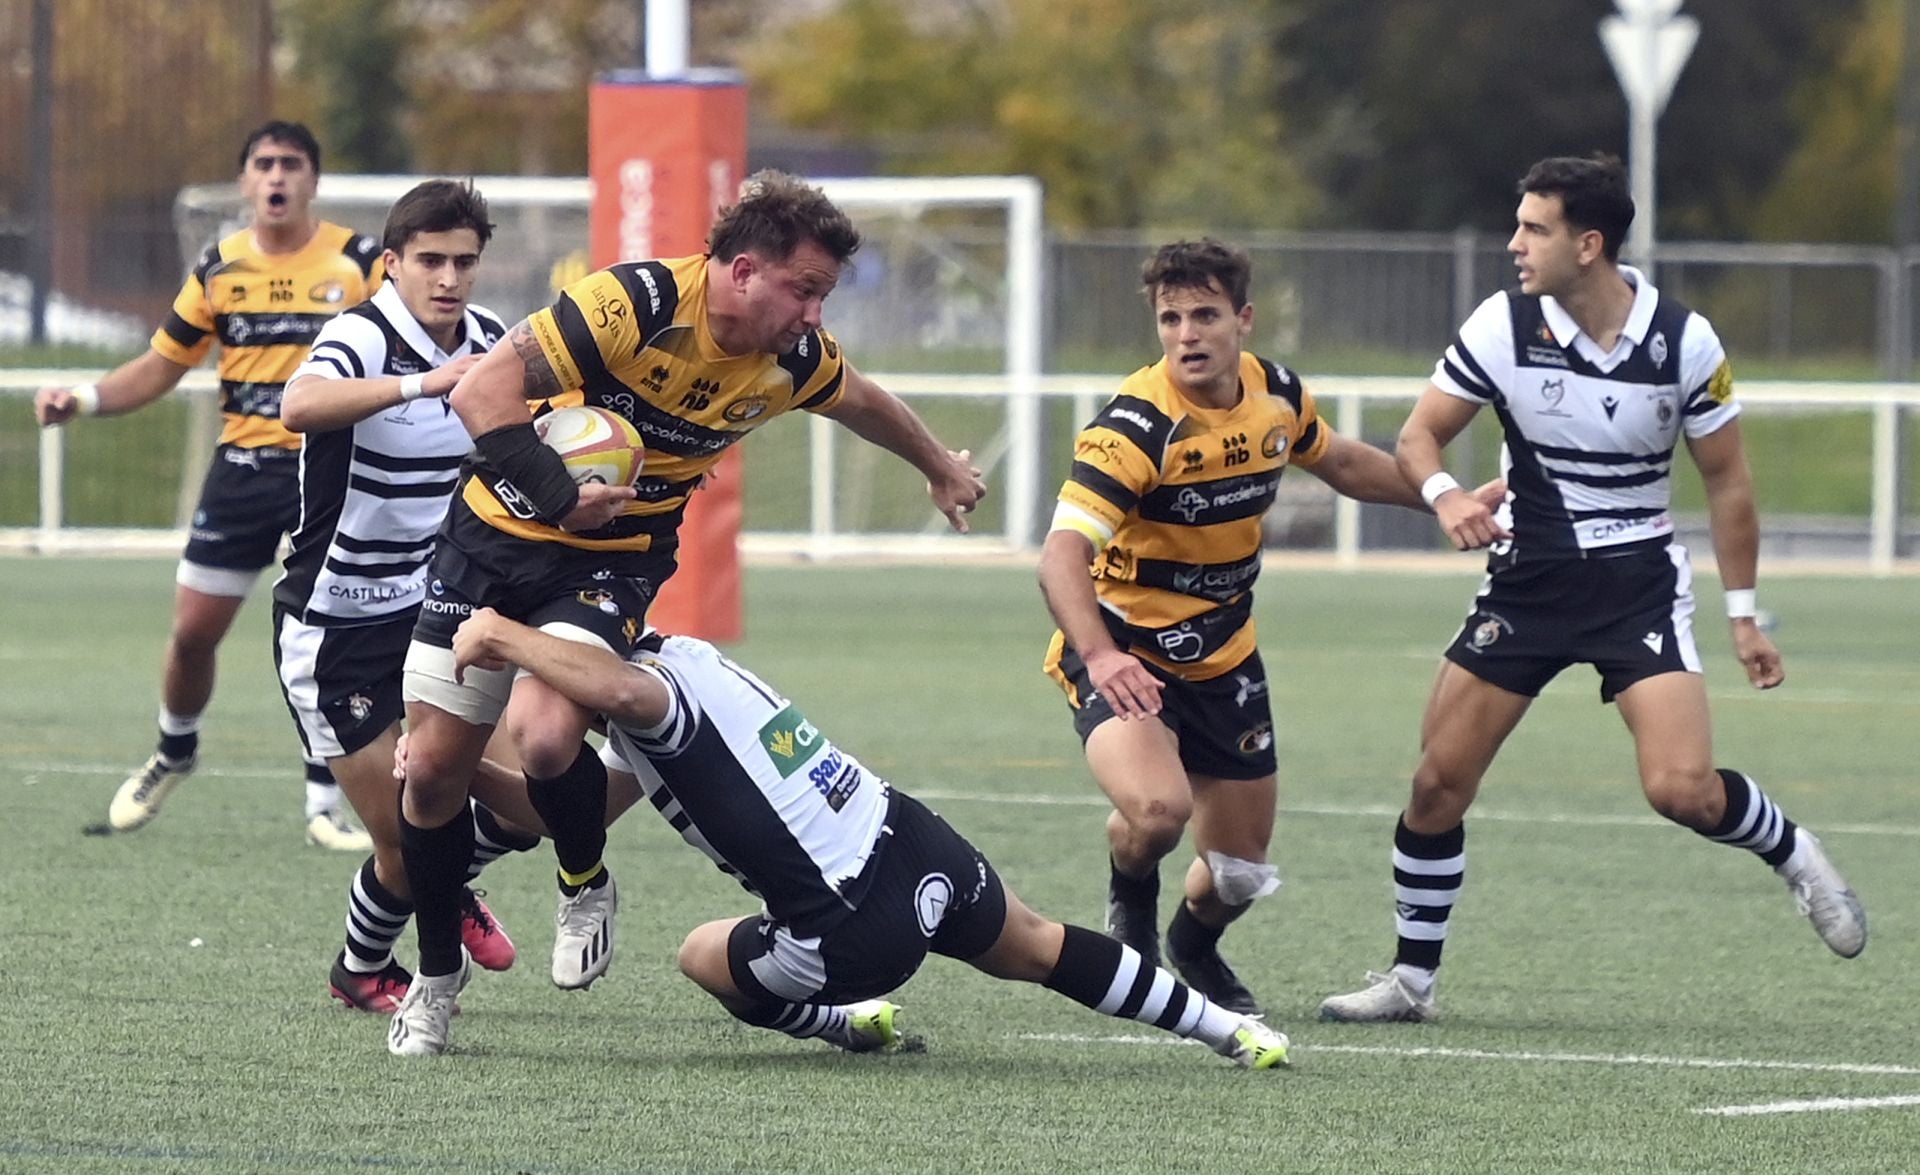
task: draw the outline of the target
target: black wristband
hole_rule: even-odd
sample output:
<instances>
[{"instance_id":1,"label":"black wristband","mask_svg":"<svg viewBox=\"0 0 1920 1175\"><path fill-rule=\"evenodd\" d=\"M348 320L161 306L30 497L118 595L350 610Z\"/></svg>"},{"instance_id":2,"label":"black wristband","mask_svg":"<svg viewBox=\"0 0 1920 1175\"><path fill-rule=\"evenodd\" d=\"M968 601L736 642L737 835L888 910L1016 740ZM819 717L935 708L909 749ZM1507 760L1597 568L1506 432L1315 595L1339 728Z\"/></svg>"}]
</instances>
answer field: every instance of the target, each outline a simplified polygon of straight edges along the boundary
<instances>
[{"instance_id":1,"label":"black wristband","mask_svg":"<svg viewBox=\"0 0 1920 1175\"><path fill-rule=\"evenodd\" d=\"M531 421L490 430L475 439L477 454L494 475L485 480L505 508L516 517L556 525L578 504L578 489L559 454L542 443Z\"/></svg>"}]
</instances>

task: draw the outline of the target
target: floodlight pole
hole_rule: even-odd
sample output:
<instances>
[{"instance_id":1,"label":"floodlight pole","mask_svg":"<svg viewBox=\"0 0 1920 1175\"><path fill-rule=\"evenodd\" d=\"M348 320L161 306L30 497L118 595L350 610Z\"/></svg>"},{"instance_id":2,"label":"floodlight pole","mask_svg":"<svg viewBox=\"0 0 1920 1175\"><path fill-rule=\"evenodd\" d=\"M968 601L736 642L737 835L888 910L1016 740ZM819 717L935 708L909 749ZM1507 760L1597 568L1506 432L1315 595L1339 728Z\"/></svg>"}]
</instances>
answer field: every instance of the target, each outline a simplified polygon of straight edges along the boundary
<instances>
[{"instance_id":1,"label":"floodlight pole","mask_svg":"<svg viewBox=\"0 0 1920 1175\"><path fill-rule=\"evenodd\" d=\"M1629 232L1628 253L1651 277L1655 252L1657 123L1699 35L1698 20L1677 14L1683 0L1614 0L1622 15L1603 18L1598 30L1629 106L1629 170L1636 216Z\"/></svg>"}]
</instances>

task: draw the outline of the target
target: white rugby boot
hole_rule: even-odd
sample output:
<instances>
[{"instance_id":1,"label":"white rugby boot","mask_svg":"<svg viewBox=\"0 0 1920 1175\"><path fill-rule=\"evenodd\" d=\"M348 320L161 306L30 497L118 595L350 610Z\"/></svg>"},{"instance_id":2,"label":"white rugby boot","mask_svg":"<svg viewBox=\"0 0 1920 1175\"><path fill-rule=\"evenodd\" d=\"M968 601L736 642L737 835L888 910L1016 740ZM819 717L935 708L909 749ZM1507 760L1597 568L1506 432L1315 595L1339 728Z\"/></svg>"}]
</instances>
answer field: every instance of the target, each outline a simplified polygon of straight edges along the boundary
<instances>
[{"instance_id":1,"label":"white rugby boot","mask_svg":"<svg viewBox=\"0 0 1920 1175\"><path fill-rule=\"evenodd\" d=\"M174 789L193 772L197 764L197 755L181 761L170 760L155 752L142 767L123 782L114 796L109 808L109 825L116 832L127 832L140 828L156 816L164 802Z\"/></svg>"},{"instance_id":2,"label":"white rugby boot","mask_svg":"<svg viewBox=\"0 0 1920 1175\"><path fill-rule=\"evenodd\" d=\"M1867 922L1863 905L1825 853L1820 840L1802 827L1796 831L1796 848L1788 860L1775 868L1775 872L1785 880L1800 912L1808 917L1823 942L1839 956L1853 958L1862 952L1867 942Z\"/></svg>"},{"instance_id":3,"label":"white rugby boot","mask_svg":"<svg viewBox=\"0 0 1920 1175\"><path fill-rule=\"evenodd\" d=\"M1319 1013L1322 1020L1359 1023L1382 1022L1428 1022L1436 1016L1436 1004L1431 990L1424 994L1415 991L1400 974L1390 969L1387 973L1367 971L1368 986L1356 992L1328 997L1320 1006Z\"/></svg>"},{"instance_id":4,"label":"white rugby boot","mask_svg":"<svg viewBox=\"0 0 1920 1175\"><path fill-rule=\"evenodd\" d=\"M415 975L390 1023L388 1046L389 1052L398 1056L433 1056L445 1053L449 1047L450 1022L457 1009L457 998L471 978L471 961L463 947L459 971L449 976Z\"/></svg>"},{"instance_id":5,"label":"white rugby boot","mask_svg":"<svg viewBox=\"0 0 1920 1175\"><path fill-rule=\"evenodd\" d=\"M570 897L562 893L558 901L556 916L556 934L552 963L552 980L557 987L570 990L586 988L606 972L610 964L613 947L613 918L618 905L616 883L608 874L605 884L597 888L585 888Z\"/></svg>"},{"instance_id":6,"label":"white rugby boot","mask_svg":"<svg viewBox=\"0 0 1920 1175\"><path fill-rule=\"evenodd\" d=\"M343 809L335 807L311 815L307 821L305 837L308 844L334 851L360 853L372 852L373 844L370 834L352 822Z\"/></svg>"}]
</instances>

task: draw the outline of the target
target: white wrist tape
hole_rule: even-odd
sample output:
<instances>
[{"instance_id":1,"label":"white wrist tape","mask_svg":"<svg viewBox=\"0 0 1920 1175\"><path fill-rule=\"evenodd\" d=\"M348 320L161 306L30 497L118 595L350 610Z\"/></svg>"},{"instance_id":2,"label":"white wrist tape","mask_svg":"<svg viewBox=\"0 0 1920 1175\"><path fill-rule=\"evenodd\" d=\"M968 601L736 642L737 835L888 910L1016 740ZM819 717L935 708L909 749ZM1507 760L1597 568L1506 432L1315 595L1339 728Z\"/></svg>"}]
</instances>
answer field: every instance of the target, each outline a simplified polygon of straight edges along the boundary
<instances>
[{"instance_id":1,"label":"white wrist tape","mask_svg":"<svg viewBox=\"0 0 1920 1175\"><path fill-rule=\"evenodd\" d=\"M403 402L416 400L424 396L424 372L402 376L400 383L400 395Z\"/></svg>"},{"instance_id":2,"label":"white wrist tape","mask_svg":"<svg viewBox=\"0 0 1920 1175\"><path fill-rule=\"evenodd\" d=\"M70 393L75 403L77 415L94 415L98 413L100 405L100 393L96 383L85 383L71 388Z\"/></svg>"},{"instance_id":3,"label":"white wrist tape","mask_svg":"<svg viewBox=\"0 0 1920 1175\"><path fill-rule=\"evenodd\" d=\"M1757 616L1756 591L1752 589L1731 589L1724 592L1726 613L1729 619L1753 618Z\"/></svg>"},{"instance_id":4,"label":"white wrist tape","mask_svg":"<svg viewBox=\"0 0 1920 1175\"><path fill-rule=\"evenodd\" d=\"M1462 488L1457 480L1443 469L1432 475L1423 483L1420 492L1425 502L1431 508L1439 497L1445 493Z\"/></svg>"}]
</instances>

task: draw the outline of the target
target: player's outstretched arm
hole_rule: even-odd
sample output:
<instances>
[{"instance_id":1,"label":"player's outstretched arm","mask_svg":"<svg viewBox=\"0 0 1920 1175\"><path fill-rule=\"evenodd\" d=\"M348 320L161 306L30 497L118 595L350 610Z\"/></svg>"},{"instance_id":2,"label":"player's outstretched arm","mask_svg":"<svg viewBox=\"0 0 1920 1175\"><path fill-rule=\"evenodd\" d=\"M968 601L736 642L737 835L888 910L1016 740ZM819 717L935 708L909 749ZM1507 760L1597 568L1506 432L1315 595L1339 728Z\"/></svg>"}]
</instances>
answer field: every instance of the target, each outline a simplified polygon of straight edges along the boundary
<instances>
[{"instance_id":1,"label":"player's outstretched arm","mask_svg":"<svg viewBox=\"0 0 1920 1175\"><path fill-rule=\"evenodd\" d=\"M651 728L666 719L669 701L665 685L650 674L638 670L603 647L561 639L511 620L488 608L477 609L456 631L453 647L457 680L468 666L495 668L511 663L536 677L578 705L631 725Z\"/></svg>"},{"instance_id":2,"label":"player's outstretched arm","mask_svg":"<svg viewBox=\"0 0 1920 1175\"><path fill-rule=\"evenodd\" d=\"M1752 614L1750 597L1756 583L1759 530L1751 472L1746 459L1739 422L1736 418L1708 435L1688 438L1689 451L1701 473L1708 504L1710 530L1718 570L1724 591L1749 593L1744 616L1729 616L1735 653L1754 687L1768 690L1783 683L1785 674L1782 656Z\"/></svg>"},{"instance_id":3,"label":"player's outstretched arm","mask_svg":"<svg viewBox=\"0 0 1920 1175\"><path fill-rule=\"evenodd\" d=\"M1394 456L1404 481L1427 503L1456 549L1469 550L1488 546L1512 535L1494 518L1488 498L1497 503L1499 495L1491 493L1493 482L1469 493L1443 471L1442 454L1447 444L1464 429L1478 410L1478 405L1451 395L1430 383L1401 429Z\"/></svg>"},{"instance_id":4,"label":"player's outstretched arm","mask_svg":"<svg viewBox=\"0 0 1920 1175\"><path fill-rule=\"evenodd\" d=\"M521 770L483 756L475 768L472 789L472 796L505 820L544 837L551 835L542 818L527 798L526 777ZM630 773L609 769L605 824L609 827L644 796L636 777ZM396 742L392 775L397 782L405 783L409 736L403 733Z\"/></svg>"},{"instance_id":5,"label":"player's outstretched arm","mask_svg":"<svg viewBox=\"0 0 1920 1175\"><path fill-rule=\"evenodd\" d=\"M840 400L823 414L871 443L880 446L909 462L928 478L928 494L956 532L965 533L969 530L965 517L987 493L981 471L972 465L969 450L949 451L906 404L857 371L849 362L844 367L844 390Z\"/></svg>"},{"instance_id":6,"label":"player's outstretched arm","mask_svg":"<svg viewBox=\"0 0 1920 1175\"><path fill-rule=\"evenodd\" d=\"M1039 584L1047 606L1067 642L1082 658L1094 688L1107 698L1116 715L1123 719L1146 718L1159 713L1162 684L1138 659L1117 646L1105 626L1089 569L1096 553L1092 541L1082 533L1064 528L1051 531L1044 542L1039 569Z\"/></svg>"},{"instance_id":7,"label":"player's outstretched arm","mask_svg":"<svg viewBox=\"0 0 1920 1175\"><path fill-rule=\"evenodd\" d=\"M1425 511L1425 505L1415 487L1408 485L1392 455L1360 440L1335 434L1330 439L1326 452L1312 465L1302 467L1342 495L1361 501L1397 505Z\"/></svg>"},{"instance_id":8,"label":"player's outstretched arm","mask_svg":"<svg viewBox=\"0 0 1920 1175\"><path fill-rule=\"evenodd\" d=\"M35 394L34 403L35 419L42 427L63 424L80 415L115 415L133 411L159 398L176 387L189 369L151 349L113 370L94 384L68 388L42 388Z\"/></svg>"},{"instance_id":9,"label":"player's outstretched arm","mask_svg":"<svg viewBox=\"0 0 1920 1175\"><path fill-rule=\"evenodd\" d=\"M446 397L464 374L481 360L478 356L467 355L416 377L384 376L368 378L332 378L311 374L294 379L284 390L281 407L281 422L295 433L319 432L345 428L410 399ZM406 381L418 378L417 390Z\"/></svg>"}]
</instances>

